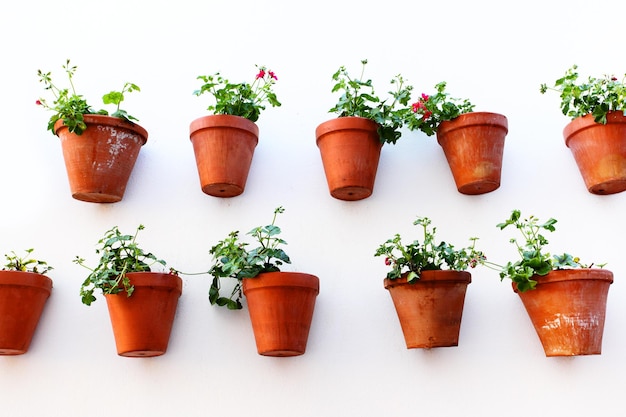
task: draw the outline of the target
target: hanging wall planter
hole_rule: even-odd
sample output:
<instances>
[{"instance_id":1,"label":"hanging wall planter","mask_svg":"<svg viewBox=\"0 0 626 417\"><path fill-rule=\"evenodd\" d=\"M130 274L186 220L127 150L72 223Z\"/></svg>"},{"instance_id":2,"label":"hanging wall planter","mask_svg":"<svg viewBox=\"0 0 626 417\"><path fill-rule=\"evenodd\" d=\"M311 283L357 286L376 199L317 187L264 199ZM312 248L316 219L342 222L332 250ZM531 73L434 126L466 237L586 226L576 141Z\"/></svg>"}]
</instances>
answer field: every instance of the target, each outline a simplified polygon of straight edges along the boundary
<instances>
[{"instance_id":1,"label":"hanging wall planter","mask_svg":"<svg viewBox=\"0 0 626 417\"><path fill-rule=\"evenodd\" d=\"M519 292L513 282L513 288L521 299L543 346L546 356L565 356L601 354L607 299L609 287L613 280L612 272L602 269L566 269L564 270L553 270L546 275L533 277L537 282L536 289Z\"/></svg>"},{"instance_id":2,"label":"hanging wall planter","mask_svg":"<svg viewBox=\"0 0 626 417\"><path fill-rule=\"evenodd\" d=\"M124 292L113 294L105 294L116 345L117 352L120 356L133 357L150 357L163 355L167 349L178 303L178 299L182 292L182 280L177 275L153 272L134 272L127 275L135 289L130 297Z\"/></svg>"},{"instance_id":3,"label":"hanging wall planter","mask_svg":"<svg viewBox=\"0 0 626 417\"><path fill-rule=\"evenodd\" d=\"M474 195L488 193L500 187L503 153L505 138L508 132L508 122L506 117L500 114L485 112L472 112L463 114L454 119L441 122L437 130L437 139L443 150L453 175L458 191L463 194Z\"/></svg>"},{"instance_id":4,"label":"hanging wall planter","mask_svg":"<svg viewBox=\"0 0 626 417\"><path fill-rule=\"evenodd\" d=\"M308 337L313 315L316 298L319 292L319 278L311 274L291 272L270 272L260 274L254 278L243 279L243 291L246 298L258 353L262 355L280 357L301 355L305 353Z\"/></svg>"},{"instance_id":5,"label":"hanging wall planter","mask_svg":"<svg viewBox=\"0 0 626 417\"><path fill-rule=\"evenodd\" d=\"M31 343L34 334L47 300L52 292L52 280L42 274L30 272L2 270L0 274L0 355L19 355L27 352Z\"/></svg>"},{"instance_id":6,"label":"hanging wall planter","mask_svg":"<svg viewBox=\"0 0 626 417\"><path fill-rule=\"evenodd\" d=\"M390 292L402 329L407 349L445 347L458 346L461 322L466 290L471 281L471 274L466 271L438 270L421 271L419 280L414 283L407 282L406 276L392 280L387 278L383 281L385 288Z\"/></svg>"},{"instance_id":7,"label":"hanging wall planter","mask_svg":"<svg viewBox=\"0 0 626 417\"><path fill-rule=\"evenodd\" d=\"M626 190L626 117L622 111L615 111L607 113L607 124L594 122L594 115L588 115L574 119L565 127L563 134L566 145L571 151L587 188L589 192L597 195L614 194Z\"/></svg>"},{"instance_id":8,"label":"hanging wall planter","mask_svg":"<svg viewBox=\"0 0 626 417\"><path fill-rule=\"evenodd\" d=\"M232 197L241 195L244 191L255 148L258 142L259 131L257 125L251 121L243 117L228 115L209 115L194 120L190 126L190 138L193 145L202 192L217 197Z\"/></svg>"},{"instance_id":9,"label":"hanging wall planter","mask_svg":"<svg viewBox=\"0 0 626 417\"><path fill-rule=\"evenodd\" d=\"M325 174L331 196L340 200L353 201L367 198L372 195L382 146L378 132L378 125L370 119L358 117L341 117L321 123L316 129L316 143L320 151Z\"/></svg>"},{"instance_id":10,"label":"hanging wall planter","mask_svg":"<svg viewBox=\"0 0 626 417\"><path fill-rule=\"evenodd\" d=\"M88 128L80 135L71 133L60 119L55 125L55 133L60 139L71 191L73 198L82 201L100 203L111 203L121 201L141 147L146 143L148 135L147 131L138 125L119 118L102 115L87 114L83 117Z\"/></svg>"}]
</instances>

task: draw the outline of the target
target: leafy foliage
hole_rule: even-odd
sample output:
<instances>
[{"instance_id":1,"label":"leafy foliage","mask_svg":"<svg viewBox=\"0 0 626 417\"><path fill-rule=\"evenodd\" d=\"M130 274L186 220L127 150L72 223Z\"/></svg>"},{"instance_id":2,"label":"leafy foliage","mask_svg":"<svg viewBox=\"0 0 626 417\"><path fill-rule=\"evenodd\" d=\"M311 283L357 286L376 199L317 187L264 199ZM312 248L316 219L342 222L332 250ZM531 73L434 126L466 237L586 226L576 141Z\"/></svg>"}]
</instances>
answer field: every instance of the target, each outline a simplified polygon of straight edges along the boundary
<instances>
[{"instance_id":1,"label":"leafy foliage","mask_svg":"<svg viewBox=\"0 0 626 417\"><path fill-rule=\"evenodd\" d=\"M562 113L572 119L590 114L594 117L595 122L605 124L607 123L607 114L612 111L626 111L626 73L620 82L615 76L606 75L601 78L589 77L586 82L578 82L579 75L576 64L566 71L565 75L555 81L554 87L549 87L545 84L540 84L540 91L543 95L549 90L560 93Z\"/></svg>"},{"instance_id":2,"label":"leafy foliage","mask_svg":"<svg viewBox=\"0 0 626 417\"><path fill-rule=\"evenodd\" d=\"M446 91L446 82L441 82L435 85L436 94L430 95L422 94L418 101L411 105L411 113L407 118L406 124L409 130L420 130L428 136L431 136L435 134L441 122L451 120L463 114L472 112L475 106L467 99L452 98Z\"/></svg>"},{"instance_id":3,"label":"leafy foliage","mask_svg":"<svg viewBox=\"0 0 626 417\"><path fill-rule=\"evenodd\" d=\"M7 262L1 270L7 270L29 272L41 274L45 274L54 268L48 265L47 262L30 257L30 256L34 249L33 248L25 250L26 253L24 257L19 256L13 251L9 254L5 254L6 262Z\"/></svg>"},{"instance_id":4,"label":"leafy foliage","mask_svg":"<svg viewBox=\"0 0 626 417\"><path fill-rule=\"evenodd\" d=\"M540 232L544 231L554 232L557 220L551 218L541 224L539 219L532 215L523 219L519 210L513 210L511 217L496 226L501 230L513 226L520 231L525 241L522 245L514 237L509 240L516 246L520 259L514 262L509 262L502 267L495 264L489 264L500 269L500 279L509 278L516 283L520 292L535 289L537 281L532 278L536 275L543 276L556 269L579 268L589 268L594 264L588 265L580 263L580 259L569 254L551 256L549 252L545 252L545 247L549 242Z\"/></svg>"},{"instance_id":5,"label":"leafy foliage","mask_svg":"<svg viewBox=\"0 0 626 417\"><path fill-rule=\"evenodd\" d=\"M421 272L427 270L440 270L444 269L463 271L483 263L486 258L483 252L475 249L476 238L470 238L472 244L468 247L457 249L451 244L444 241L437 243L435 239L436 227L430 227L432 221L426 217L419 217L412 224L422 226L423 242L416 240L409 244L403 244L399 234L380 245L374 256L385 256L385 263L392 268L386 276L390 279L398 279L407 271L407 282L415 282L419 279Z\"/></svg>"},{"instance_id":6,"label":"leafy foliage","mask_svg":"<svg viewBox=\"0 0 626 417\"><path fill-rule=\"evenodd\" d=\"M328 112L337 113L339 117L363 117L373 120L379 125L378 132L381 143L388 143L395 144L401 136L400 129L403 127L408 109L404 107L395 108L398 106L407 106L410 99L411 86L406 86L405 81L399 73L389 82L397 88L389 93L394 100L389 104L387 100L381 100L375 93L371 79L363 80L367 60L362 60L362 71L359 78L352 78L343 65L333 74L332 79L336 82L331 92L344 91L336 104Z\"/></svg>"},{"instance_id":7,"label":"leafy foliage","mask_svg":"<svg viewBox=\"0 0 626 417\"><path fill-rule=\"evenodd\" d=\"M218 73L211 75L203 75L196 77L204 82L199 90L194 91L194 95L199 96L205 93L211 94L215 100L215 104L209 106L207 110L212 111L216 114L232 115L243 117L253 122L257 121L260 115L261 111L265 109L265 102L269 103L272 107L277 107L281 105L272 89L273 86L278 79L275 73L262 66L257 66L259 71L251 85L245 82L241 83L232 83Z\"/></svg>"},{"instance_id":8,"label":"leafy foliage","mask_svg":"<svg viewBox=\"0 0 626 417\"><path fill-rule=\"evenodd\" d=\"M100 289L103 294L115 294L125 290L129 298L135 289L126 274L130 272L147 272L152 271L152 265L159 264L166 267L166 262L159 259L154 255L141 249L136 241L139 231L144 229L144 225L139 225L134 235L122 234L116 226L106 232L103 238L98 241L99 246L95 253L100 255L99 263L94 269L85 265L85 260L77 256L74 260L75 263L84 267L91 271L81 286L80 294L83 303L89 305L96 300L94 293L95 289ZM171 273L176 273L172 268Z\"/></svg>"},{"instance_id":9,"label":"leafy foliage","mask_svg":"<svg viewBox=\"0 0 626 417\"><path fill-rule=\"evenodd\" d=\"M109 115L108 111L104 109L96 111L89 105L83 96L77 94L73 81L77 66L71 66L69 58L62 67L67 75L69 83L69 88L60 88L55 85L52 80L51 72L45 72L38 70L39 81L44 84L44 89L50 91L54 98L52 104L48 104L44 98L37 99L36 104L41 106L47 110L54 112L48 123L47 129L54 133L54 125L59 120L63 120L63 123L68 127L69 131L78 135L82 134L87 127L84 121L84 114L92 114ZM123 94L141 90L138 86L132 83L126 83L121 91L112 91L102 97L104 105L112 104L116 106L116 110L110 116L120 118L130 122L139 120L120 108L120 104L124 101L125 95Z\"/></svg>"},{"instance_id":10,"label":"leafy foliage","mask_svg":"<svg viewBox=\"0 0 626 417\"><path fill-rule=\"evenodd\" d=\"M274 212L274 216L271 225L256 227L247 233L257 241L259 246L251 250L247 250L248 243L241 242L238 231L231 232L227 238L220 241L209 250L213 257L214 263L209 272L213 277L209 292L209 299L211 304L226 307L232 310L241 309L242 287L242 279L256 277L259 273L280 271L279 267L285 263L291 263L290 258L279 246L287 244L279 235L281 230L275 223L277 215L284 212L284 207L277 207ZM220 278L235 278L237 282L229 297L220 296Z\"/></svg>"}]
</instances>

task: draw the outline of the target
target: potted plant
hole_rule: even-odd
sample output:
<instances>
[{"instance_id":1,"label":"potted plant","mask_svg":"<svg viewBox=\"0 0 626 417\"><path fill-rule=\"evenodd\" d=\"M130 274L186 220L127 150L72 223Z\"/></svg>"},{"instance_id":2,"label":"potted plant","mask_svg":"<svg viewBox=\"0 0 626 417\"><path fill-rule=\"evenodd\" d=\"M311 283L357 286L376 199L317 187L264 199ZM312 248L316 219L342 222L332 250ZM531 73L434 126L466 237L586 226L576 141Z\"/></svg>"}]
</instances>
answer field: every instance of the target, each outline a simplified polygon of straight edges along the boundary
<instances>
[{"instance_id":1,"label":"potted plant","mask_svg":"<svg viewBox=\"0 0 626 417\"><path fill-rule=\"evenodd\" d=\"M513 289L520 297L542 343L546 356L566 356L600 354L605 320L606 304L609 287L613 280L613 273L602 268L603 264L593 269L593 264L588 265L581 263L580 259L567 253L551 256L545 247L549 242L542 233L545 231L554 232L557 221L552 218L542 223L535 215L523 218L519 210L514 210L509 218L496 226L501 230L513 225L523 236L524 242L520 243L514 237L509 241L516 246L519 259L500 266L484 263L488 266L496 266L500 271L500 279L508 278L512 280Z\"/></svg>"},{"instance_id":2,"label":"potted plant","mask_svg":"<svg viewBox=\"0 0 626 417\"><path fill-rule=\"evenodd\" d=\"M436 93L431 95L422 94L418 100L412 104L406 124L409 130L420 130L428 136L436 135L439 144L443 150L451 170L457 188L460 193L471 195L484 194L495 190L500 187L503 152L505 139L508 129L508 121L504 115L488 112L475 112L473 104L467 99L452 98L446 91L446 82L441 82L435 85Z\"/></svg>"},{"instance_id":3,"label":"potted plant","mask_svg":"<svg viewBox=\"0 0 626 417\"><path fill-rule=\"evenodd\" d=\"M614 194L626 190L626 118L624 112L626 108L626 76L620 81L614 76L604 76L600 78L590 77L585 81L579 82L578 66L574 65L566 71L564 76L556 80L552 88L542 83L539 91L543 94L550 90L558 92L560 96L562 113L571 119L563 131L566 146L570 149L589 192L599 195Z\"/></svg>"},{"instance_id":4,"label":"potted plant","mask_svg":"<svg viewBox=\"0 0 626 417\"><path fill-rule=\"evenodd\" d=\"M260 355L281 357L303 355L305 352L316 299L319 292L319 277L305 273L280 271L280 267L285 263L291 263L290 258L280 246L287 243L279 235L282 231L275 223L277 215L285 211L281 206L274 210L274 217L270 225L256 227L247 233L255 239L259 246L251 250L247 248L249 244L240 240L239 231L234 231L210 249L214 261L209 272L213 277L209 293L209 299L212 304L234 310L243 308L241 301L245 294L256 343L257 351ZM221 296L220 291L222 278L235 279L235 284L229 296Z\"/></svg>"},{"instance_id":5,"label":"potted plant","mask_svg":"<svg viewBox=\"0 0 626 417\"><path fill-rule=\"evenodd\" d=\"M141 148L146 143L148 135L144 128L134 122L138 120L119 107L127 94L141 89L133 83L125 83L121 91L112 91L102 97L104 104L117 106L110 116L107 110L94 110L82 95L77 94L73 80L77 67L70 64L68 59L63 67L69 82L69 88L60 88L53 83L51 73L38 70L39 81L43 83L46 91L50 91L54 98L51 105L42 97L36 103L47 110L54 112L48 123L48 129L60 139L71 191L73 198L86 202L109 203L117 202L122 199L130 176Z\"/></svg>"},{"instance_id":6,"label":"potted plant","mask_svg":"<svg viewBox=\"0 0 626 417\"><path fill-rule=\"evenodd\" d=\"M413 224L422 227L423 241L415 240L407 245L403 243L399 233L380 245L374 256L384 256L386 265L392 267L384 280L384 287L389 291L397 313L408 349L458 346L459 335L466 290L471 281L471 275L466 269L477 266L486 259L483 253L474 248L477 238L471 238L471 245L463 248L457 248L445 241L437 242L435 236L437 228L431 227L431 220L426 217L418 217Z\"/></svg>"},{"instance_id":7,"label":"potted plant","mask_svg":"<svg viewBox=\"0 0 626 417\"><path fill-rule=\"evenodd\" d=\"M134 235L122 234L116 226L106 232L103 238L98 241L96 252L100 257L98 265L93 268L87 266L84 259L77 256L73 261L91 271L81 286L80 294L83 303L89 307L96 299L94 292L98 288L106 299L116 344L118 355L129 357L149 357L162 355L166 352L179 298L182 292L182 281L174 269L165 270L166 262L158 258L150 252L145 252L136 241L138 232L144 229L144 225L139 225ZM158 266L160 270L152 270Z\"/></svg>"},{"instance_id":8,"label":"potted plant","mask_svg":"<svg viewBox=\"0 0 626 417\"><path fill-rule=\"evenodd\" d=\"M362 71L359 78L352 78L343 65L331 77L336 82L331 92L343 91L337 103L328 111L337 114L337 118L321 123L316 129L316 143L320 151L325 174L331 196L340 200L353 201L367 198L372 194L382 147L385 143L395 144L401 136L400 130L403 126L407 109L403 107L409 102L412 87L406 85L401 75L397 75L390 81L396 90L389 92L390 98L382 100L375 93L371 79L363 79L367 60L362 60Z\"/></svg>"},{"instance_id":9,"label":"potted plant","mask_svg":"<svg viewBox=\"0 0 626 417\"><path fill-rule=\"evenodd\" d=\"M258 71L253 82L232 83L218 73L211 75L203 75L196 77L204 83L194 94L200 96L206 93L211 95L215 102L206 108L214 114L195 119L190 126L190 137L194 150L202 191L209 195L219 197L232 197L241 195L244 191L255 148L258 142L259 129L256 123L267 102L273 107L282 106L272 88L278 79L275 73L262 66L257 66Z\"/></svg>"},{"instance_id":10,"label":"potted plant","mask_svg":"<svg viewBox=\"0 0 626 417\"><path fill-rule=\"evenodd\" d=\"M28 249L25 256L21 257L13 252L5 255L6 263L0 271L0 355L18 355L27 353L47 300L50 296L53 284L51 279L44 275L54 268L43 261L31 257L32 249Z\"/></svg>"}]
</instances>

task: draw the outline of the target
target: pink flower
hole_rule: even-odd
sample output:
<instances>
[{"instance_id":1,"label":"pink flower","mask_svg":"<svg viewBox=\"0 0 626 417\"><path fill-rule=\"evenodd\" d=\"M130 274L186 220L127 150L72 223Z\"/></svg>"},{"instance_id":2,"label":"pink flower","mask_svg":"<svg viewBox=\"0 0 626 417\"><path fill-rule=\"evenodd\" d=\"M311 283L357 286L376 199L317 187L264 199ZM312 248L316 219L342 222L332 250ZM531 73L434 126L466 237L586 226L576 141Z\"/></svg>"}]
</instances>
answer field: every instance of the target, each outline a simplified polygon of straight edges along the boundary
<instances>
[{"instance_id":1,"label":"pink flower","mask_svg":"<svg viewBox=\"0 0 626 417\"><path fill-rule=\"evenodd\" d=\"M427 101L429 100L429 96L423 93L422 94L421 96L423 101Z\"/></svg>"},{"instance_id":2,"label":"pink flower","mask_svg":"<svg viewBox=\"0 0 626 417\"><path fill-rule=\"evenodd\" d=\"M256 79L263 78L265 75L265 70L263 69L262 68L256 76Z\"/></svg>"},{"instance_id":3,"label":"pink flower","mask_svg":"<svg viewBox=\"0 0 626 417\"><path fill-rule=\"evenodd\" d=\"M420 108L421 103L419 102L417 102L412 104L412 111L413 113L417 113Z\"/></svg>"},{"instance_id":4,"label":"pink flower","mask_svg":"<svg viewBox=\"0 0 626 417\"><path fill-rule=\"evenodd\" d=\"M278 79L274 72L273 71L269 71L269 73L270 77L274 79L274 80L278 80Z\"/></svg>"},{"instance_id":5,"label":"pink flower","mask_svg":"<svg viewBox=\"0 0 626 417\"><path fill-rule=\"evenodd\" d=\"M385 258L385 265L389 266L390 265L393 263L391 262L390 258L386 257L388 258Z\"/></svg>"}]
</instances>

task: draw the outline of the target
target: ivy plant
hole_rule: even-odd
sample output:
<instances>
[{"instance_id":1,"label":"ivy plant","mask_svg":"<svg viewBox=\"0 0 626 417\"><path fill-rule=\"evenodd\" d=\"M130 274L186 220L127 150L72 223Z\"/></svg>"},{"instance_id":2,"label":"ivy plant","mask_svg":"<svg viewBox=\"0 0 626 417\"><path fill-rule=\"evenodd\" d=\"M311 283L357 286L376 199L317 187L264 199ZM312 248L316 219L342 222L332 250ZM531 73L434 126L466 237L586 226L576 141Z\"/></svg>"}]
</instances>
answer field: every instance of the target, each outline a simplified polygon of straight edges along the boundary
<instances>
[{"instance_id":1,"label":"ivy plant","mask_svg":"<svg viewBox=\"0 0 626 417\"><path fill-rule=\"evenodd\" d=\"M214 262L209 272L213 277L209 292L209 300L212 305L225 306L229 309L234 310L241 309L242 289L243 279L255 277L261 273L281 271L279 267L285 263L291 263L290 258L280 246L288 243L278 236L282 230L275 224L277 215L284 212L284 207L279 207L274 210L274 214L271 224L264 226L258 226L249 231L247 235L252 236L258 245L255 249L248 250L249 243L240 241L239 231L233 231L224 239L220 241L211 248L209 252L213 257ZM224 278L231 278L237 281L229 296L224 296L220 294L221 285L220 280Z\"/></svg>"},{"instance_id":2,"label":"ivy plant","mask_svg":"<svg viewBox=\"0 0 626 417\"><path fill-rule=\"evenodd\" d=\"M360 76L356 78L350 76L345 66L341 66L332 76L335 83L332 89L332 93L343 91L337 103L328 111L336 114L340 117L361 117L370 119L377 123L380 142L395 144L401 136L401 129L404 124L408 110L407 106L410 99L412 86L405 85L405 81L399 73L390 82L396 89L389 92L390 97L383 100L376 95L371 79L364 79L365 67L368 61L361 60L362 70Z\"/></svg>"},{"instance_id":3,"label":"ivy plant","mask_svg":"<svg viewBox=\"0 0 626 417\"><path fill-rule=\"evenodd\" d=\"M43 98L39 98L36 102L36 104L53 113L48 123L47 129L55 134L54 126L58 120L63 120L64 125L67 126L69 131L79 135L81 135L87 127L84 121L84 114L92 114L109 115L108 111L104 109L98 110L94 110L83 96L78 94L74 85L74 77L78 66L70 64L69 58L62 67L68 78L69 87L61 88L53 83L51 72L45 72L39 69L37 73L40 82L44 83L44 89L51 92L54 98L51 105ZM116 106L115 110L110 115L130 122L139 120L119 107L125 98L125 94L135 91L140 91L140 88L135 84L126 82L121 91L112 91L104 95L102 98L104 105L112 105Z\"/></svg>"},{"instance_id":4,"label":"ivy plant","mask_svg":"<svg viewBox=\"0 0 626 417\"><path fill-rule=\"evenodd\" d=\"M509 278L516 284L519 291L523 292L537 288L535 276L543 276L554 270L572 268L591 268L593 263L589 265L581 263L579 258L566 253L552 256L547 250L548 241L542 231L554 232L557 220L550 218L543 223L533 215L526 218L522 217L520 210L513 210L509 218L496 225L501 231L510 226L514 227L520 232L523 238L522 244L515 238L510 238L510 243L514 244L520 257L517 261L510 261L504 266L491 263L489 265L500 270L500 279ZM597 266L601 268L604 264Z\"/></svg>"},{"instance_id":5,"label":"ivy plant","mask_svg":"<svg viewBox=\"0 0 626 417\"><path fill-rule=\"evenodd\" d=\"M413 224L421 227L423 238L407 244L403 243L400 234L396 234L379 246L374 256L384 256L386 265L392 268L387 274L387 279L400 279L405 273L408 282L413 283L417 282L422 271L431 270L440 270L444 269L462 271L473 268L482 263L486 258L483 252L476 249L475 245L477 238L470 238L471 245L463 248L457 248L453 245L444 241L436 242L436 228L431 226L432 221L427 217L417 217Z\"/></svg>"},{"instance_id":6,"label":"ivy plant","mask_svg":"<svg viewBox=\"0 0 626 417\"><path fill-rule=\"evenodd\" d=\"M73 262L91 271L81 286L80 294L83 304L89 305L96 300L94 293L95 289L100 289L103 294L114 294L125 291L129 298L135 289L126 273L133 272L150 272L155 265L166 266L166 262L158 258L150 252L145 251L136 243L138 232L144 229L144 225L139 225L134 235L122 234L116 226L107 231L99 241L96 252L100 257L98 265L93 268L87 266L84 259L77 256ZM172 268L169 273L177 273Z\"/></svg>"},{"instance_id":7,"label":"ivy plant","mask_svg":"<svg viewBox=\"0 0 626 417\"><path fill-rule=\"evenodd\" d=\"M33 258L30 254L35 250L32 248L25 250L25 256L19 256L13 251L9 254L5 254L6 263L3 267L2 270L29 272L41 274L45 274L54 268L46 263L47 262Z\"/></svg>"}]
</instances>

